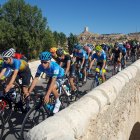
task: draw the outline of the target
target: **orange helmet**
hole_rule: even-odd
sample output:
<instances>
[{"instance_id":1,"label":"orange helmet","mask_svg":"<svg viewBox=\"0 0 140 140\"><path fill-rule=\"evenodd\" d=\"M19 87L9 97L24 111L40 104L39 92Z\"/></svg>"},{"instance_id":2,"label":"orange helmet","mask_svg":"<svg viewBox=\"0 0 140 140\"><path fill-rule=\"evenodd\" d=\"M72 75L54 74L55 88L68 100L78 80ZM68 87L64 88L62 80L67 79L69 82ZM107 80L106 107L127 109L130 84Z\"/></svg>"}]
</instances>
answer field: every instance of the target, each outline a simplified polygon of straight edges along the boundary
<instances>
[{"instance_id":1,"label":"orange helmet","mask_svg":"<svg viewBox=\"0 0 140 140\"><path fill-rule=\"evenodd\" d=\"M50 52L53 53L54 53L58 50L57 49L56 47L52 47L51 49L50 47Z\"/></svg>"}]
</instances>

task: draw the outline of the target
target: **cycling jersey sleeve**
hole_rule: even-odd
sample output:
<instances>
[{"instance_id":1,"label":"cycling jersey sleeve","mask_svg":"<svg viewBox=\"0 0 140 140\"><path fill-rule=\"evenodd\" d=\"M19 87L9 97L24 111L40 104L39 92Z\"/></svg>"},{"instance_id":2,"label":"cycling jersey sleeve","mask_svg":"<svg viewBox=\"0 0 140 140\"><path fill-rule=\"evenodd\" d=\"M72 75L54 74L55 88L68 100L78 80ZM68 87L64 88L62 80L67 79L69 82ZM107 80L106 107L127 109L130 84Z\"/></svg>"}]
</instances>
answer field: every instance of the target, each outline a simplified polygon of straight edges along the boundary
<instances>
[{"instance_id":1,"label":"cycling jersey sleeve","mask_svg":"<svg viewBox=\"0 0 140 140\"><path fill-rule=\"evenodd\" d=\"M59 73L59 67L57 65L53 65L52 73L52 77L56 77L54 78L58 77Z\"/></svg>"},{"instance_id":2,"label":"cycling jersey sleeve","mask_svg":"<svg viewBox=\"0 0 140 140\"><path fill-rule=\"evenodd\" d=\"M20 60L17 60L13 59L14 61L14 70L19 70L20 68L21 63Z\"/></svg>"},{"instance_id":3,"label":"cycling jersey sleeve","mask_svg":"<svg viewBox=\"0 0 140 140\"><path fill-rule=\"evenodd\" d=\"M92 55L92 60L97 59L97 57L96 53Z\"/></svg>"},{"instance_id":4,"label":"cycling jersey sleeve","mask_svg":"<svg viewBox=\"0 0 140 140\"><path fill-rule=\"evenodd\" d=\"M103 54L103 61L106 61L107 59L107 58L105 54Z\"/></svg>"}]
</instances>

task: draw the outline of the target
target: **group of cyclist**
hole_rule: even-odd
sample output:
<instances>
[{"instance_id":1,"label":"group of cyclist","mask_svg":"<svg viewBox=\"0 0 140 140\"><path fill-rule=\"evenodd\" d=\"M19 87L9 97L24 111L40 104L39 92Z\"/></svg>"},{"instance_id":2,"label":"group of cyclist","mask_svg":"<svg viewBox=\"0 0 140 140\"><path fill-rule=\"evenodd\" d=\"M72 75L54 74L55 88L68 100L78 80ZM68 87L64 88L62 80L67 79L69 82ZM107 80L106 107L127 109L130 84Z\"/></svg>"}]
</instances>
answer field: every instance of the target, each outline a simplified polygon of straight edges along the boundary
<instances>
[{"instance_id":1,"label":"group of cyclist","mask_svg":"<svg viewBox=\"0 0 140 140\"><path fill-rule=\"evenodd\" d=\"M32 82L30 88L31 71L27 62L20 57L16 57L16 53L15 49L12 48L3 52L0 61L1 67L0 78L1 80L3 76L8 77L10 77L10 81L9 79L4 92L8 92L14 85L15 80L19 77L22 81L23 95L25 99L29 97L30 93L32 92L36 85L41 73L45 73L49 79L49 81L46 88L46 92L44 98L44 103L48 103L49 101L50 94L53 93L56 100L55 106L53 112L53 113L57 113L60 109L61 103L59 99L59 94L57 89L61 86L65 78L68 76L72 91L71 95L72 94L77 90L74 82L74 78L76 75L76 69L80 70L83 74L83 82L84 84L87 80L88 74L92 71L92 67L96 64L96 67L98 67L100 71L99 72L102 77L104 83L105 79L106 80L105 76L107 63L108 59L113 62L114 66L117 64L119 67L118 71L121 71L122 59L124 60L124 67L126 67L126 59L130 54L130 49L132 54L133 52L137 53L139 52L140 48L139 43L133 43L129 50L129 43L115 43L113 48L105 44L97 45L95 46L91 44L86 44L82 46L81 44L75 44L73 48L73 52L71 55L68 53L63 49L54 47L50 49L50 52L48 51L43 52L39 54L40 63L38 67L34 78ZM52 61L52 57L54 60L56 61Z\"/></svg>"}]
</instances>

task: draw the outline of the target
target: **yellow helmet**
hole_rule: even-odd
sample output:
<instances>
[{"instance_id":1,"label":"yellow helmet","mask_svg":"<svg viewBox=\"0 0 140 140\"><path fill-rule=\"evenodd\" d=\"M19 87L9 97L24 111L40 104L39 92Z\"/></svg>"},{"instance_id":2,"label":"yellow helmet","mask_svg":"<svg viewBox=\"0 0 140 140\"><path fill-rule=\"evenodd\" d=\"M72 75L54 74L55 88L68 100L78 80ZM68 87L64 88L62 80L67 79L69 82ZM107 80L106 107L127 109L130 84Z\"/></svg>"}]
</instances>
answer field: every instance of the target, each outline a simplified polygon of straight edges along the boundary
<instances>
[{"instance_id":1,"label":"yellow helmet","mask_svg":"<svg viewBox=\"0 0 140 140\"><path fill-rule=\"evenodd\" d=\"M52 47L51 49L50 47L50 52L53 53L54 53L58 50L57 49L56 47Z\"/></svg>"},{"instance_id":2,"label":"yellow helmet","mask_svg":"<svg viewBox=\"0 0 140 140\"><path fill-rule=\"evenodd\" d=\"M102 47L99 45L95 47L95 51L99 51L98 52L102 51Z\"/></svg>"}]
</instances>

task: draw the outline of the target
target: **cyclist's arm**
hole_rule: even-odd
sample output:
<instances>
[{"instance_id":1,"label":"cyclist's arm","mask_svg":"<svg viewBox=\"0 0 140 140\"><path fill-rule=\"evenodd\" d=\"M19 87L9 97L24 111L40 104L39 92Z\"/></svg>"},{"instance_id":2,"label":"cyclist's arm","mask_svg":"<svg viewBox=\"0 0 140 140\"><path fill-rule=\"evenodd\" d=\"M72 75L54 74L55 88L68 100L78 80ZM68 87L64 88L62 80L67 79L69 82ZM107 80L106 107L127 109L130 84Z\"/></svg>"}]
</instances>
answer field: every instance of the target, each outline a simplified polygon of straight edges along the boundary
<instances>
[{"instance_id":1,"label":"cyclist's arm","mask_svg":"<svg viewBox=\"0 0 140 140\"><path fill-rule=\"evenodd\" d=\"M60 65L62 68L63 62L60 62L59 66Z\"/></svg>"},{"instance_id":2,"label":"cyclist's arm","mask_svg":"<svg viewBox=\"0 0 140 140\"><path fill-rule=\"evenodd\" d=\"M91 69L95 61L95 59L93 59L90 64L89 69Z\"/></svg>"},{"instance_id":3,"label":"cyclist's arm","mask_svg":"<svg viewBox=\"0 0 140 140\"><path fill-rule=\"evenodd\" d=\"M45 95L47 95L49 98L49 96L51 93L55 85L56 81L56 77L52 77L52 79L49 87Z\"/></svg>"},{"instance_id":4,"label":"cyclist's arm","mask_svg":"<svg viewBox=\"0 0 140 140\"><path fill-rule=\"evenodd\" d=\"M40 77L35 77L32 82L31 85L31 87L29 89L29 93L31 93L36 85L39 78Z\"/></svg>"},{"instance_id":5,"label":"cyclist's arm","mask_svg":"<svg viewBox=\"0 0 140 140\"><path fill-rule=\"evenodd\" d=\"M85 58L83 56L81 65L82 67L85 61Z\"/></svg>"},{"instance_id":6,"label":"cyclist's arm","mask_svg":"<svg viewBox=\"0 0 140 140\"><path fill-rule=\"evenodd\" d=\"M103 64L102 69L105 69L106 64L106 60L103 60Z\"/></svg>"},{"instance_id":7,"label":"cyclist's arm","mask_svg":"<svg viewBox=\"0 0 140 140\"><path fill-rule=\"evenodd\" d=\"M1 78L4 74L6 72L6 68L2 69L2 71L0 73L0 80Z\"/></svg>"},{"instance_id":8,"label":"cyclist's arm","mask_svg":"<svg viewBox=\"0 0 140 140\"><path fill-rule=\"evenodd\" d=\"M70 67L70 60L69 62L68 60L66 69L65 73L66 75L69 71Z\"/></svg>"},{"instance_id":9,"label":"cyclist's arm","mask_svg":"<svg viewBox=\"0 0 140 140\"><path fill-rule=\"evenodd\" d=\"M119 56L120 62L122 57L122 52L120 52Z\"/></svg>"}]
</instances>

